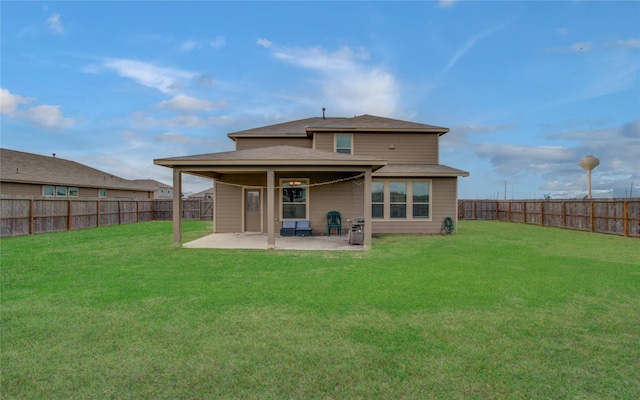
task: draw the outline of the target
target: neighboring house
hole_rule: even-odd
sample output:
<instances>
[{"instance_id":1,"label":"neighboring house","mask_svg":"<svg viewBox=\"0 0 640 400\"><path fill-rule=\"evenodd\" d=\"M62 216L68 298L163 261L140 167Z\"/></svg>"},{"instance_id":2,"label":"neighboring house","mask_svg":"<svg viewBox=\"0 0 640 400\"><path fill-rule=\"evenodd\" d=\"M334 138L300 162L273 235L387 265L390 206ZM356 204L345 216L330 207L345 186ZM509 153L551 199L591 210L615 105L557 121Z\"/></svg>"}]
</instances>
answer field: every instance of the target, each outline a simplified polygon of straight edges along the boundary
<instances>
[{"instance_id":1,"label":"neighboring house","mask_svg":"<svg viewBox=\"0 0 640 400\"><path fill-rule=\"evenodd\" d=\"M173 168L174 174L173 188L179 193L183 172L215 180L215 232L264 232L268 234L268 248L275 248L275 233L279 231L283 220L310 220L314 235L327 235L326 213L335 209L343 216L343 233L349 230L348 218L364 217L364 244L370 244L372 233L438 233L446 216L457 220L457 178L470 173L439 164L439 137L448 132L448 128L367 115L350 118L309 118L232 133L228 135L236 144L236 151L160 159L154 160L155 164ZM174 241L181 241L181 222L179 213L174 213ZM179 196L174 196L174 209L180 206Z\"/></svg>"},{"instance_id":2,"label":"neighboring house","mask_svg":"<svg viewBox=\"0 0 640 400\"><path fill-rule=\"evenodd\" d=\"M0 195L5 196L68 198L147 199L153 197L154 190L150 185L121 178L76 162L50 156L45 156L29 153L5 149L0 149Z\"/></svg>"},{"instance_id":3,"label":"neighboring house","mask_svg":"<svg viewBox=\"0 0 640 400\"><path fill-rule=\"evenodd\" d=\"M214 192L213 188L209 188L211 189L206 189L206 190L191 194L187 196L185 196L189 199L209 200L213 200L214 196Z\"/></svg>"},{"instance_id":4,"label":"neighboring house","mask_svg":"<svg viewBox=\"0 0 640 400\"><path fill-rule=\"evenodd\" d=\"M173 190L171 186L155 180L147 179L136 179L131 181L139 184L144 187L148 188L152 193L152 198L157 199L171 199L173 196Z\"/></svg>"}]
</instances>

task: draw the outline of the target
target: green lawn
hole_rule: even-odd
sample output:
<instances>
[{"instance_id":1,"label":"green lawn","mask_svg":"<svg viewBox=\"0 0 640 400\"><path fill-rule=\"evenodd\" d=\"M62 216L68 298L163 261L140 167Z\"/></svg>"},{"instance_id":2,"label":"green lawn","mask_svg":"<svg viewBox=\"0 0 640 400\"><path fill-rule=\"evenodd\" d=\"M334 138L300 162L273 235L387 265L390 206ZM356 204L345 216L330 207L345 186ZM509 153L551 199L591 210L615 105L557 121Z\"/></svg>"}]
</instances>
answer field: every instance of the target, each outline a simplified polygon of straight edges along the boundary
<instances>
[{"instance_id":1,"label":"green lawn","mask_svg":"<svg viewBox=\"0 0 640 400\"><path fill-rule=\"evenodd\" d=\"M182 249L171 243L171 222L157 222L1 239L1 399L87 398L245 399L328 398L395 399L399 398L496 399L509 398L640 399L640 240L636 239L498 222L462 222L456 235L446 237L389 235L375 238L370 252L326 252ZM207 233L205 222L185 222L185 239L192 239Z\"/></svg>"}]
</instances>

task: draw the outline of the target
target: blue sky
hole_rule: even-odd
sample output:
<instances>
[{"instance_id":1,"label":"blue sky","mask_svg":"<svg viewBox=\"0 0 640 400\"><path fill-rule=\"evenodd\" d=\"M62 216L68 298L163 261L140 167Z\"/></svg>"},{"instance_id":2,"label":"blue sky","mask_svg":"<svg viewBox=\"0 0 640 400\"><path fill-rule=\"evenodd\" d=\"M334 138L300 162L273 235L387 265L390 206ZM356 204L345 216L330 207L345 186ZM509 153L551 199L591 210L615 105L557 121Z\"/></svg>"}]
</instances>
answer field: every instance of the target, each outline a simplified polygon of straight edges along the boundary
<instances>
[{"instance_id":1,"label":"blue sky","mask_svg":"<svg viewBox=\"0 0 640 400\"><path fill-rule=\"evenodd\" d=\"M559 1L555 2L455 1L391 2L21 2L1 1L1 147L66 158L130 179L155 179L170 183L171 170L152 165L155 158L234 150L228 132L320 115L326 106L328 116L375 115L449 127L451 131L442 137L441 163L471 172L470 177L460 178L460 198L502 198L506 198L581 197L586 194L586 173L577 165L580 158L593 153L601 163L592 173L593 196L602 197L640 195L640 2ZM185 191L200 191L211 183L189 177L185 179Z\"/></svg>"}]
</instances>

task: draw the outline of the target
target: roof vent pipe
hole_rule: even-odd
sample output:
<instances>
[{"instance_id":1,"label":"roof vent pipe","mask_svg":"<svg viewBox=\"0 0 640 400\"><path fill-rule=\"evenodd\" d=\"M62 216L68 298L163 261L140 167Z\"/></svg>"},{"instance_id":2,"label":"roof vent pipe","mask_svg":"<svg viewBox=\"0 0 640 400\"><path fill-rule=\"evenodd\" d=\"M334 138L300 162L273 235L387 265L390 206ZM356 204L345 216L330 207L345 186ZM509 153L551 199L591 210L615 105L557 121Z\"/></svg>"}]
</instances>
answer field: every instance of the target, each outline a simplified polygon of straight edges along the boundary
<instances>
[{"instance_id":1,"label":"roof vent pipe","mask_svg":"<svg viewBox=\"0 0 640 400\"><path fill-rule=\"evenodd\" d=\"M325 107L323 107L322 110L322 117L324 121L325 118Z\"/></svg>"}]
</instances>

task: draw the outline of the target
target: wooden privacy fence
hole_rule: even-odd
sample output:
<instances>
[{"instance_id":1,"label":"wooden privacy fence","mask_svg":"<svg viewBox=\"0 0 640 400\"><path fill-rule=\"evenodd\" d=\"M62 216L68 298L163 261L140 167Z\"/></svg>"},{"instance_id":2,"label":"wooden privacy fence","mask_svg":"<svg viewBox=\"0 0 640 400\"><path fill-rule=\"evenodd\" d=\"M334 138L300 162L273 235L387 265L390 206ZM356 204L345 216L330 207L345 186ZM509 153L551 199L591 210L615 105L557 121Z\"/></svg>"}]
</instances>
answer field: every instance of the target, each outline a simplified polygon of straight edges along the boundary
<instances>
[{"instance_id":1,"label":"wooden privacy fence","mask_svg":"<svg viewBox=\"0 0 640 400\"><path fill-rule=\"evenodd\" d=\"M496 220L585 231L634 237L640 237L640 198L629 199L597 200L502 200L459 200L458 209L458 219L463 220Z\"/></svg>"},{"instance_id":2,"label":"wooden privacy fence","mask_svg":"<svg viewBox=\"0 0 640 400\"><path fill-rule=\"evenodd\" d=\"M62 199L22 198L0 198L0 237L3 237L88 228L157 220L169 220L173 219L172 200L139 200L135 199L117 200ZM213 200L207 200L183 200L183 219L213 219Z\"/></svg>"}]
</instances>

